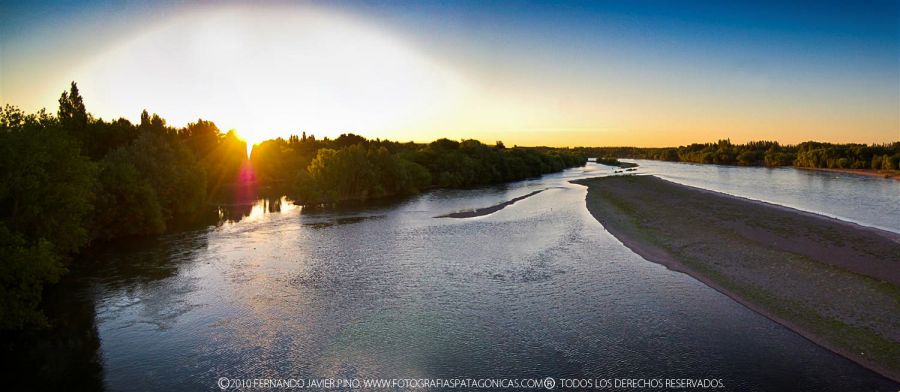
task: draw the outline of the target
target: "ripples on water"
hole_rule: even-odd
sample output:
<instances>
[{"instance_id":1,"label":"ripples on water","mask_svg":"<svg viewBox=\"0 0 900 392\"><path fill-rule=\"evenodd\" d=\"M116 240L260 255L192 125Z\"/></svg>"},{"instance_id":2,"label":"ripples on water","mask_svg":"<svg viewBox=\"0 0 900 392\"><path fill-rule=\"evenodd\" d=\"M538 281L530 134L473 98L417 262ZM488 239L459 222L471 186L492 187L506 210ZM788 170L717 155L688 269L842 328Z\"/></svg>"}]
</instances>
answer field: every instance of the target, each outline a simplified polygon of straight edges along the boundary
<instances>
[{"instance_id":1,"label":"ripples on water","mask_svg":"<svg viewBox=\"0 0 900 392\"><path fill-rule=\"evenodd\" d=\"M283 202L278 213L260 204L243 219L213 228L171 235L122 249L111 249L67 283L88 305L85 311L93 311L102 370L80 376L97 378L110 390L151 390L214 389L218 377L343 378L479 377L722 378L728 390L896 390L896 385L803 339L689 277L641 259L608 234L584 208L585 188L567 183L571 179L611 174L612 168L590 164L586 167L494 188L434 191L399 203L368 209L310 212ZM466 219L432 218L437 215L496 204L541 189L547 189L488 216ZM658 172L665 166L647 165L646 170Z\"/></svg>"}]
</instances>

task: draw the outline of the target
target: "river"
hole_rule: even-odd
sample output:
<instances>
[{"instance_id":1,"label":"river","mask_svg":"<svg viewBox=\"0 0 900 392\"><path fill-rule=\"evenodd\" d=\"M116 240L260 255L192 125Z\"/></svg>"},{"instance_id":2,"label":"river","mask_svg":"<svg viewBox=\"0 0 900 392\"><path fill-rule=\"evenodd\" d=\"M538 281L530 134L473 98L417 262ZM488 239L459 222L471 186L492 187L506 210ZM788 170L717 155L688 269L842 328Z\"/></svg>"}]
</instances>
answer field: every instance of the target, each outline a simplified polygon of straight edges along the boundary
<instances>
[{"instance_id":1,"label":"river","mask_svg":"<svg viewBox=\"0 0 900 392\"><path fill-rule=\"evenodd\" d=\"M798 169L790 167L773 168L691 164L644 160L626 160L640 164L640 173L653 174L674 182L786 206L890 231L900 234L900 181L851 174Z\"/></svg>"},{"instance_id":2,"label":"river","mask_svg":"<svg viewBox=\"0 0 900 392\"><path fill-rule=\"evenodd\" d=\"M822 348L689 277L640 258L608 233L585 209L586 188L568 183L572 179L612 174L613 168L591 163L585 167L506 185L472 190L438 190L395 203L336 211L310 211L283 200L266 200L227 215L220 225L105 248L84 259L48 296L47 312L55 323L55 337L39 346L21 362L28 368L41 363L40 380L49 386L61 381L68 389L125 391L216 390L219 377L240 378L707 378L720 379L728 391L897 390L899 385ZM896 231L900 222L897 209L898 182L784 169L706 167L642 161L639 172L655 173L679 182L824 213ZM494 205L539 190L545 190L489 215L469 219L434 218L447 213Z\"/></svg>"}]
</instances>

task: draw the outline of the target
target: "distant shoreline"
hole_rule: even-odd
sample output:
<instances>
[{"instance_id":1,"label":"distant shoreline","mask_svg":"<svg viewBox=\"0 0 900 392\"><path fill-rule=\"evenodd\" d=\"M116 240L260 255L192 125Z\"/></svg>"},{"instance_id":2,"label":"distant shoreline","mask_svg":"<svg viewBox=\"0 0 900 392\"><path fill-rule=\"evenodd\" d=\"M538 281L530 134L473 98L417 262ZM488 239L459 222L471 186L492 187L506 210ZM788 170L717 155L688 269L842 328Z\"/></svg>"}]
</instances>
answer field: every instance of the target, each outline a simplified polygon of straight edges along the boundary
<instances>
[{"instance_id":1,"label":"distant shoreline","mask_svg":"<svg viewBox=\"0 0 900 392\"><path fill-rule=\"evenodd\" d=\"M670 269L688 274L747 307L781 324L811 341L896 381L900 381L900 333L894 328L900 321L900 246L900 235L806 212L677 184L650 176L618 176L572 181L588 187L587 206L592 215L625 246L646 259L664 265Z\"/></svg>"},{"instance_id":2,"label":"distant shoreline","mask_svg":"<svg viewBox=\"0 0 900 392\"><path fill-rule=\"evenodd\" d=\"M887 179L900 180L900 171L889 171L869 169L852 169L830 168L818 168L796 167L795 168L801 170L841 173L852 174L864 176L883 178Z\"/></svg>"}]
</instances>

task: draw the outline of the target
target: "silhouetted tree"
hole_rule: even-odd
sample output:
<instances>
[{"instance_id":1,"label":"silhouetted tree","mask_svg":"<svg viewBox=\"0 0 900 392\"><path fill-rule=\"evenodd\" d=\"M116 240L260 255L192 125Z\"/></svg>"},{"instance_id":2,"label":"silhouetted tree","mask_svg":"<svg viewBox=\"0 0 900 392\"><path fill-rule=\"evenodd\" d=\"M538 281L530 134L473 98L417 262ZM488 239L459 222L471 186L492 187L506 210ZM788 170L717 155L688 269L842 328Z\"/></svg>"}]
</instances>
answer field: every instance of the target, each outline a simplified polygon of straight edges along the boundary
<instances>
[{"instance_id":1,"label":"silhouetted tree","mask_svg":"<svg viewBox=\"0 0 900 392\"><path fill-rule=\"evenodd\" d=\"M88 122L88 115L83 100L78 89L77 84L73 81L68 92L64 91L61 95L59 102L58 118L64 129L72 134L77 139L81 141L85 140L85 132Z\"/></svg>"}]
</instances>

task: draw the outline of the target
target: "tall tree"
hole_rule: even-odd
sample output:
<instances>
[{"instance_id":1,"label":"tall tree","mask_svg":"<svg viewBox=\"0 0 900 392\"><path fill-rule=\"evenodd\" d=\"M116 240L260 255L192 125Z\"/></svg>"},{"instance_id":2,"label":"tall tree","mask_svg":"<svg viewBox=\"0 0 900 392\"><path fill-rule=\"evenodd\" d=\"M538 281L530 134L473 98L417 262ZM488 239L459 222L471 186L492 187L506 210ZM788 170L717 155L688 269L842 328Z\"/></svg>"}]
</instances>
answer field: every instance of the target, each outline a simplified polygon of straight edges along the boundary
<instances>
[{"instance_id":1,"label":"tall tree","mask_svg":"<svg viewBox=\"0 0 900 392\"><path fill-rule=\"evenodd\" d=\"M58 117L63 129L82 141L86 138L85 132L88 122L88 115L82 98L76 83L72 81L69 91L63 91L59 100L59 106Z\"/></svg>"}]
</instances>

